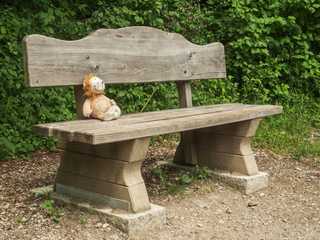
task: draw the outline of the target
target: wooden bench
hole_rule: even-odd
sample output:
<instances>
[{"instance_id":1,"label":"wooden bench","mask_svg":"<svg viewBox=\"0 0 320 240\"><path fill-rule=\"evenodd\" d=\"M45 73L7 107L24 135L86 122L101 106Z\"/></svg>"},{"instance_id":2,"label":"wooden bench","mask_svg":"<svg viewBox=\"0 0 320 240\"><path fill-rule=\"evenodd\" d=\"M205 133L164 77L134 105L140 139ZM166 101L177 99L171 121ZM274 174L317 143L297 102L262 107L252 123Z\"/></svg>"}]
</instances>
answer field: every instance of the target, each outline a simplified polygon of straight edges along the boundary
<instances>
[{"instance_id":1,"label":"wooden bench","mask_svg":"<svg viewBox=\"0 0 320 240\"><path fill-rule=\"evenodd\" d=\"M118 29L101 29L80 40L72 41L59 40L39 35L27 35L23 40L24 63L26 80L29 87L73 86L77 110L78 120L34 125L34 133L59 139L57 146L60 151L61 163L55 180L55 191L60 193L95 201L107 203L112 207L125 209L135 212L143 212L151 207L140 169L147 152L151 136L177 132L181 132L181 141L177 149L174 162L182 164L205 165L211 168L223 169L249 176L259 173L250 145L250 141L257 129L261 117L281 113L283 107L270 105L220 104L208 106L192 107L190 81L198 79L226 78L224 46L219 42L201 46L192 44L180 35L146 27L129 27ZM177 83L180 108L160 111L124 115L113 121L102 121L94 119L83 119L82 106L85 100L82 88L83 78L90 73L95 73L108 84L143 83L173 81Z\"/></svg>"}]
</instances>

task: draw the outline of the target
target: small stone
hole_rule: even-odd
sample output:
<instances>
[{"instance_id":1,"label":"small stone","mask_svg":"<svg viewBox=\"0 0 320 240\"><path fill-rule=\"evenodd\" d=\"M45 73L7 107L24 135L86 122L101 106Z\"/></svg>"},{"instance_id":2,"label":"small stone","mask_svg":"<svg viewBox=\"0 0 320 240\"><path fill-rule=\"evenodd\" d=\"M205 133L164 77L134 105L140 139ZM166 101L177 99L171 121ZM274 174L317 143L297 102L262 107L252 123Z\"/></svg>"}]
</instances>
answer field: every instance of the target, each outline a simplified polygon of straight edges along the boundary
<instances>
[{"instance_id":1,"label":"small stone","mask_svg":"<svg viewBox=\"0 0 320 240\"><path fill-rule=\"evenodd\" d=\"M200 228L203 228L203 225L201 224L196 225Z\"/></svg>"},{"instance_id":2,"label":"small stone","mask_svg":"<svg viewBox=\"0 0 320 240\"><path fill-rule=\"evenodd\" d=\"M89 228L92 226L89 224L85 224L84 227Z\"/></svg>"},{"instance_id":3,"label":"small stone","mask_svg":"<svg viewBox=\"0 0 320 240\"><path fill-rule=\"evenodd\" d=\"M97 228L101 228L102 227L102 223L98 223L94 226Z\"/></svg>"},{"instance_id":4,"label":"small stone","mask_svg":"<svg viewBox=\"0 0 320 240\"><path fill-rule=\"evenodd\" d=\"M227 208L226 211L226 213L231 214L232 212L230 208Z\"/></svg>"},{"instance_id":5,"label":"small stone","mask_svg":"<svg viewBox=\"0 0 320 240\"><path fill-rule=\"evenodd\" d=\"M102 228L106 228L110 225L107 223L106 223L102 225Z\"/></svg>"},{"instance_id":6,"label":"small stone","mask_svg":"<svg viewBox=\"0 0 320 240\"><path fill-rule=\"evenodd\" d=\"M221 215L222 213L223 212L219 209L217 209L214 214L217 215Z\"/></svg>"},{"instance_id":7,"label":"small stone","mask_svg":"<svg viewBox=\"0 0 320 240\"><path fill-rule=\"evenodd\" d=\"M5 204L2 208L4 209L8 209L10 206L10 204L9 203Z\"/></svg>"},{"instance_id":8,"label":"small stone","mask_svg":"<svg viewBox=\"0 0 320 240\"><path fill-rule=\"evenodd\" d=\"M247 206L250 207L254 207L258 205L257 203L249 202Z\"/></svg>"},{"instance_id":9,"label":"small stone","mask_svg":"<svg viewBox=\"0 0 320 240\"><path fill-rule=\"evenodd\" d=\"M266 195L264 193L260 193L259 195L260 197L264 197Z\"/></svg>"}]
</instances>

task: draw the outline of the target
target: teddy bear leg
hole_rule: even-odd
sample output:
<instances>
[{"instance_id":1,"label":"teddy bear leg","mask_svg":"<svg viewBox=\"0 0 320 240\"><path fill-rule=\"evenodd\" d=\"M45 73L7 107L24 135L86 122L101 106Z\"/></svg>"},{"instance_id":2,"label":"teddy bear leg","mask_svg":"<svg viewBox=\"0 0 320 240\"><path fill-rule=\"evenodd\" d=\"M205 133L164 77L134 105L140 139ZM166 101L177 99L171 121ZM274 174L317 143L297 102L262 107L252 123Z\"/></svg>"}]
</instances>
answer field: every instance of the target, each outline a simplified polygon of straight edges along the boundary
<instances>
[{"instance_id":1,"label":"teddy bear leg","mask_svg":"<svg viewBox=\"0 0 320 240\"><path fill-rule=\"evenodd\" d=\"M109 110L104 114L102 115L100 119L104 121L109 121L114 119L114 110L113 112L111 108L110 110Z\"/></svg>"},{"instance_id":2,"label":"teddy bear leg","mask_svg":"<svg viewBox=\"0 0 320 240\"><path fill-rule=\"evenodd\" d=\"M121 111L119 107L117 106L113 106L112 108L114 111L114 118L112 119L116 119L119 118L119 117L121 113Z\"/></svg>"}]
</instances>

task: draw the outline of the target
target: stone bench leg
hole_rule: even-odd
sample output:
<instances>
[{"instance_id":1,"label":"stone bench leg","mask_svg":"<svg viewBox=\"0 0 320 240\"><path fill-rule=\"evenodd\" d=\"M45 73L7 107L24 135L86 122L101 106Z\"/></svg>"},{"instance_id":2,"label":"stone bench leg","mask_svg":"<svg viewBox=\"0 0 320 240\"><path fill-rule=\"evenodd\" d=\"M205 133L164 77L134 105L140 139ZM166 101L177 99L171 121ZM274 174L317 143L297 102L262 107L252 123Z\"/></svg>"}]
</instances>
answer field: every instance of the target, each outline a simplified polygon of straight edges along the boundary
<instances>
[{"instance_id":1,"label":"stone bench leg","mask_svg":"<svg viewBox=\"0 0 320 240\"><path fill-rule=\"evenodd\" d=\"M198 164L201 166L207 166L213 168L227 170L232 173L238 173L251 176L259 173L253 152L250 145L252 137L254 136L258 127L261 118L239 122L197 130L195 135L197 147L198 159Z\"/></svg>"},{"instance_id":2,"label":"stone bench leg","mask_svg":"<svg viewBox=\"0 0 320 240\"><path fill-rule=\"evenodd\" d=\"M139 139L98 145L92 145L76 142L59 141L57 145L59 149L61 160L55 183L55 191L59 193L88 200L93 202L106 203L113 208L119 208L135 212L142 212L150 209L150 204L143 178L141 175L141 164L145 157L148 149L150 138L143 138Z\"/></svg>"},{"instance_id":3,"label":"stone bench leg","mask_svg":"<svg viewBox=\"0 0 320 240\"><path fill-rule=\"evenodd\" d=\"M181 139L181 140L176 150L176 152L173 161L174 163L188 165L196 165L198 161L197 150L195 140L195 131L186 131L188 132L184 132L180 133Z\"/></svg>"}]
</instances>

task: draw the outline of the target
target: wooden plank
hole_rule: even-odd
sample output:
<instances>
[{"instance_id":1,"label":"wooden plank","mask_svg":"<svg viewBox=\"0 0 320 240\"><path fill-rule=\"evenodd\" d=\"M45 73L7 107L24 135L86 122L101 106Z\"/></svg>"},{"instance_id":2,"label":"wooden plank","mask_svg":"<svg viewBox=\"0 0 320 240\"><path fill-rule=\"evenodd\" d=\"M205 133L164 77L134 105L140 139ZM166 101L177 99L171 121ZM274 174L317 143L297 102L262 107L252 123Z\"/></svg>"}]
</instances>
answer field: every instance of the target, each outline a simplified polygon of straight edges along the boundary
<instances>
[{"instance_id":1,"label":"wooden plank","mask_svg":"<svg viewBox=\"0 0 320 240\"><path fill-rule=\"evenodd\" d=\"M123 115L115 121L102 122L102 121L95 119L89 119L82 121L68 121L51 123L43 124L39 124L34 126L34 133L37 134L47 136L53 136L53 129L59 128L59 131L64 131L67 133L76 129L79 131L84 131L95 128L105 128L109 129L113 128L117 128L121 125L125 125L134 123L138 124L139 123L148 122L156 120L164 120L170 118L173 116L177 118L182 117L189 116L195 113L200 114L223 111L230 109L235 109L243 104L222 104L220 105L202 106L190 109L174 109L159 111L139 113L140 114L131 114ZM69 137L72 139L72 136Z\"/></svg>"},{"instance_id":2,"label":"wooden plank","mask_svg":"<svg viewBox=\"0 0 320 240\"><path fill-rule=\"evenodd\" d=\"M77 119L86 119L83 114L83 105L85 101L86 97L85 99L83 87L82 85L76 85L78 86L74 86L74 91L76 106Z\"/></svg>"},{"instance_id":3,"label":"wooden plank","mask_svg":"<svg viewBox=\"0 0 320 240\"><path fill-rule=\"evenodd\" d=\"M184 132L181 132L181 140L180 145L182 145L180 151L182 150L184 158L184 162L185 164L196 165L197 163L197 152L195 140L195 136L194 131L188 131ZM192 97L191 90L190 81L186 81L182 82L177 82L180 108L191 108L192 106ZM180 163L181 163L181 158L178 159L176 156L174 159L175 160ZM179 151L176 153L179 154Z\"/></svg>"},{"instance_id":4,"label":"wooden plank","mask_svg":"<svg viewBox=\"0 0 320 240\"><path fill-rule=\"evenodd\" d=\"M181 82L177 82L178 92L180 108L192 107L192 97L191 90L190 81L185 81Z\"/></svg>"},{"instance_id":5,"label":"wooden plank","mask_svg":"<svg viewBox=\"0 0 320 240\"><path fill-rule=\"evenodd\" d=\"M72 41L59 40L39 35L30 35L25 37L22 42L26 80L29 87L64 86L70 86L81 85L85 75L95 73L107 83L128 83L174 81L184 81L193 79L226 78L224 48L221 43L214 43L202 46L192 44L180 35L175 33L169 33L148 27L129 27L120 29L101 29L80 40Z\"/></svg>"},{"instance_id":6,"label":"wooden plank","mask_svg":"<svg viewBox=\"0 0 320 240\"><path fill-rule=\"evenodd\" d=\"M238 109L234 109L227 111L221 111L203 114L198 114L196 107L193 112L197 114L190 113L190 115L176 118L174 116L176 110L172 110L171 118L165 119L161 119L161 110L158 114L160 121L150 121L138 123L129 123L121 124L120 119L110 122L94 122L87 125L85 131L81 131L74 128L68 129L61 127L59 123L46 125L39 125L34 127L36 133L42 135L73 141L86 142L92 144L97 144L120 141L157 135L176 132L186 131L214 126L252 119L254 119L283 112L281 106L263 105L264 106L240 105ZM183 112L184 109L178 109ZM69 124L73 126L74 122Z\"/></svg>"},{"instance_id":7,"label":"wooden plank","mask_svg":"<svg viewBox=\"0 0 320 240\"><path fill-rule=\"evenodd\" d=\"M60 150L59 152L61 160L59 170L72 173L78 175L98 179L106 182L115 183L120 185L129 186L135 185L143 182L143 180L140 171L141 164L144 159L140 161L131 162L127 162L105 158L73 152L64 150Z\"/></svg>"},{"instance_id":8,"label":"wooden plank","mask_svg":"<svg viewBox=\"0 0 320 240\"><path fill-rule=\"evenodd\" d=\"M94 130L86 132L87 136L84 137L83 133L74 132L74 139L77 139L87 141L89 138L92 144L98 144L107 141L116 141L120 139L126 140L127 139L151 136L177 132L187 131L210 126L213 126L230 123L237 121L241 121L258 118L282 112L282 107L259 106L255 107L243 108L241 110L235 111L220 112L216 113L193 116L176 119L170 119L166 120L149 122L142 124L132 124L128 126L121 126L121 129L116 129L106 134L100 131Z\"/></svg>"}]
</instances>

